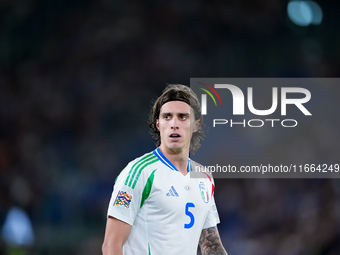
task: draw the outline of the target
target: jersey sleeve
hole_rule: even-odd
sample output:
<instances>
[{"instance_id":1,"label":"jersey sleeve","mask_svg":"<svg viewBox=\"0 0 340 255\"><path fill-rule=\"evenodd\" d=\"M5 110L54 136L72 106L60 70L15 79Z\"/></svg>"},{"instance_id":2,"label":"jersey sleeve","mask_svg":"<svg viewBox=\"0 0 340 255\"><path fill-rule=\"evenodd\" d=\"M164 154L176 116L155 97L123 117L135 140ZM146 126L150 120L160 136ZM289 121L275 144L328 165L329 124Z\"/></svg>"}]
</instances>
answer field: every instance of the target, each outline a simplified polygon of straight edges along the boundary
<instances>
[{"instance_id":1,"label":"jersey sleeve","mask_svg":"<svg viewBox=\"0 0 340 255\"><path fill-rule=\"evenodd\" d=\"M206 179L208 179L207 181L210 185L211 189L210 190L211 197L209 205L210 207L208 211L207 216L205 222L203 226L203 229L213 227L217 225L220 221L217 209L214 198L214 194L215 186L214 180L211 174L209 174Z\"/></svg>"},{"instance_id":2,"label":"jersey sleeve","mask_svg":"<svg viewBox=\"0 0 340 255\"><path fill-rule=\"evenodd\" d=\"M210 207L208 211L206 219L204 223L203 228L204 229L216 226L220 221L217 209L214 198L214 196L212 196L210 202Z\"/></svg>"},{"instance_id":3,"label":"jersey sleeve","mask_svg":"<svg viewBox=\"0 0 340 255\"><path fill-rule=\"evenodd\" d=\"M132 226L138 212L140 208L142 192L143 182L143 178L139 178L135 175L139 174L133 171L133 164L130 162L119 175L116 180L111 197L107 214L108 218L110 216L127 223Z\"/></svg>"}]
</instances>

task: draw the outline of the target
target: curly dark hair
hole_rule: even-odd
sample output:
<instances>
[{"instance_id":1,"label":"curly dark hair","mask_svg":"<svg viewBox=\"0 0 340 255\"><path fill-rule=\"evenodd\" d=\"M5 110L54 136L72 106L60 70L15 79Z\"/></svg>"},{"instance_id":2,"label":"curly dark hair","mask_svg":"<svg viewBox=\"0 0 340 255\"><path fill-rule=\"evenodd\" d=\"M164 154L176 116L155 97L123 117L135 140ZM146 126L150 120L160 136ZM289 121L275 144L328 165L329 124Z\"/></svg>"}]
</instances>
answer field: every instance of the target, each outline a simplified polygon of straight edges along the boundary
<instances>
[{"instance_id":1,"label":"curly dark hair","mask_svg":"<svg viewBox=\"0 0 340 255\"><path fill-rule=\"evenodd\" d=\"M195 93L187 86L179 84L169 84L165 89L162 94L155 102L151 110L150 117L149 115L150 131L152 137L155 142L157 147L160 146L161 142L160 133L156 125L157 119L159 119L160 111L162 106L166 103L170 101L181 101L186 103L191 106L195 114L195 120L200 120L200 126L197 131L193 133L191 140L190 147L190 152L195 153L201 145L201 141L204 137L204 133L202 128L203 122L203 118L201 112L201 107L197 97Z\"/></svg>"}]
</instances>

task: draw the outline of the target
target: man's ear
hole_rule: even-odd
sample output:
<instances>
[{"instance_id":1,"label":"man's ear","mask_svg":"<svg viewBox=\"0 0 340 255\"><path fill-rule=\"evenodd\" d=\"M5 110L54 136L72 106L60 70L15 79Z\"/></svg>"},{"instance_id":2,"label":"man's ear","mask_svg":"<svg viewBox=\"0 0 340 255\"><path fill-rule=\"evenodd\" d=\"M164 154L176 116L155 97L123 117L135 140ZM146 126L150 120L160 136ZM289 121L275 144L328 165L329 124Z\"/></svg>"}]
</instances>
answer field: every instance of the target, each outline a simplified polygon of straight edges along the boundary
<instances>
[{"instance_id":1,"label":"man's ear","mask_svg":"<svg viewBox=\"0 0 340 255\"><path fill-rule=\"evenodd\" d=\"M198 131L198 130L201 125L199 118L198 120L195 120L194 125L193 133L194 132Z\"/></svg>"},{"instance_id":2,"label":"man's ear","mask_svg":"<svg viewBox=\"0 0 340 255\"><path fill-rule=\"evenodd\" d=\"M156 126L159 131L159 119L156 119Z\"/></svg>"}]
</instances>

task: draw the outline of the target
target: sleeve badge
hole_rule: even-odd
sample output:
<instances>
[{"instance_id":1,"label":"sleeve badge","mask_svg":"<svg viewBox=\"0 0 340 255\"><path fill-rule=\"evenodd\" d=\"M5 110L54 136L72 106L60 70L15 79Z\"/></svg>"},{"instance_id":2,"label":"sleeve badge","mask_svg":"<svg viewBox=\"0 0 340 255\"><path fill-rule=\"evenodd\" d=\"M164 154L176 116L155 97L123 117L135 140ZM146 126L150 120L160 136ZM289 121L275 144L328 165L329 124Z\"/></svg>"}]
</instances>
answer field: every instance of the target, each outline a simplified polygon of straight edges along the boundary
<instances>
[{"instance_id":1,"label":"sleeve badge","mask_svg":"<svg viewBox=\"0 0 340 255\"><path fill-rule=\"evenodd\" d=\"M130 204L132 200L132 195L129 195L127 192L123 191L119 191L119 192L115 201L114 206L123 206L127 209L129 209Z\"/></svg>"}]
</instances>

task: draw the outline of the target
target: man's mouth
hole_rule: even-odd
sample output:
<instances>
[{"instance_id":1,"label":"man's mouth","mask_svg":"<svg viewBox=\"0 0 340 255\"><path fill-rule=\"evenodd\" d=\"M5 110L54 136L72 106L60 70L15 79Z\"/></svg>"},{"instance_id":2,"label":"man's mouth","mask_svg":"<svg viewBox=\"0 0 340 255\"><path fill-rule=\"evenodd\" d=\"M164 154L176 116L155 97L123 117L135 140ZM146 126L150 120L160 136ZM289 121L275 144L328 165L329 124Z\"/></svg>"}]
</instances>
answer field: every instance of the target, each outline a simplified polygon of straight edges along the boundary
<instances>
[{"instance_id":1,"label":"man's mouth","mask_svg":"<svg viewBox=\"0 0 340 255\"><path fill-rule=\"evenodd\" d=\"M180 137L180 135L178 134L171 134L170 137L175 137L173 138Z\"/></svg>"},{"instance_id":2,"label":"man's mouth","mask_svg":"<svg viewBox=\"0 0 340 255\"><path fill-rule=\"evenodd\" d=\"M173 133L168 136L172 139L171 140L175 141L179 139L181 136L181 135L177 133Z\"/></svg>"}]
</instances>

